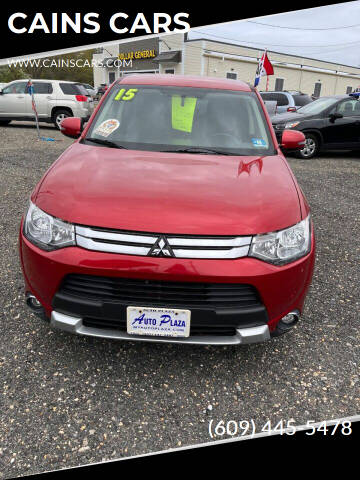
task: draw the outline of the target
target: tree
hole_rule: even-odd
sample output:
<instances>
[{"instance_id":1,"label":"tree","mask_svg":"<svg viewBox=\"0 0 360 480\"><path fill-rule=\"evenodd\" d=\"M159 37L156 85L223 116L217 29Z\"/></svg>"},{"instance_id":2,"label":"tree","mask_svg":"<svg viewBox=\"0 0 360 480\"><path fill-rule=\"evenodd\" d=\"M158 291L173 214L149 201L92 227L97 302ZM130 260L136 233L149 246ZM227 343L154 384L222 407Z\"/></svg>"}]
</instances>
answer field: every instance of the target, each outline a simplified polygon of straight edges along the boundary
<instances>
[{"instance_id":1,"label":"tree","mask_svg":"<svg viewBox=\"0 0 360 480\"><path fill-rule=\"evenodd\" d=\"M0 67L0 82L5 83L18 79L48 79L72 81L84 83L93 84L93 77L92 56L95 50L84 51L35 59L24 60L21 64L20 61L16 66L10 65Z\"/></svg>"}]
</instances>

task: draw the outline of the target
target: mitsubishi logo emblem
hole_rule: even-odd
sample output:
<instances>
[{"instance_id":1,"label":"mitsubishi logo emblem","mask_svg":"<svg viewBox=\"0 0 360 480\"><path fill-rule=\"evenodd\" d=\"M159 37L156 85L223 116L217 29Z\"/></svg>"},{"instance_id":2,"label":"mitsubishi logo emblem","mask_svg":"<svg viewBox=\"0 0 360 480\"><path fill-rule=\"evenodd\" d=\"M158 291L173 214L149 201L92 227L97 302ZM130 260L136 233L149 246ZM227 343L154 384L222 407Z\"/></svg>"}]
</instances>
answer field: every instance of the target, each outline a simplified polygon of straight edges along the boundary
<instances>
[{"instance_id":1,"label":"mitsubishi logo emblem","mask_svg":"<svg viewBox=\"0 0 360 480\"><path fill-rule=\"evenodd\" d=\"M154 244L151 248L148 254L150 256L159 256L174 257L174 254L165 236L159 236L155 243Z\"/></svg>"}]
</instances>

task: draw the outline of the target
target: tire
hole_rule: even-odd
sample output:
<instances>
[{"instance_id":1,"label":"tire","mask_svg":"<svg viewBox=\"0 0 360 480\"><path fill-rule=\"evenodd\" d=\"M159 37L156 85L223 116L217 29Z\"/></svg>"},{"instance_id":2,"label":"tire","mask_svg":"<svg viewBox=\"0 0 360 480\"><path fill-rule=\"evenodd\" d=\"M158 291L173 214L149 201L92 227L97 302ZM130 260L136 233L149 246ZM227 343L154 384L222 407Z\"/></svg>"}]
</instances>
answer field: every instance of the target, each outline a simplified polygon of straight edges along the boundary
<instances>
[{"instance_id":1,"label":"tire","mask_svg":"<svg viewBox=\"0 0 360 480\"><path fill-rule=\"evenodd\" d=\"M306 160L310 159L314 157L318 154L320 147L320 143L318 137L315 135L310 133L306 133L305 136L306 140L305 147L301 150L295 154L299 158L306 159Z\"/></svg>"},{"instance_id":2,"label":"tire","mask_svg":"<svg viewBox=\"0 0 360 480\"><path fill-rule=\"evenodd\" d=\"M53 116L53 122L56 128L59 129L60 129L60 122L65 118L71 117L73 116L71 112L68 110L62 109L58 109L60 110L56 110Z\"/></svg>"},{"instance_id":3,"label":"tire","mask_svg":"<svg viewBox=\"0 0 360 480\"><path fill-rule=\"evenodd\" d=\"M12 120L0 120L0 126L4 126L9 124L11 121Z\"/></svg>"}]
</instances>

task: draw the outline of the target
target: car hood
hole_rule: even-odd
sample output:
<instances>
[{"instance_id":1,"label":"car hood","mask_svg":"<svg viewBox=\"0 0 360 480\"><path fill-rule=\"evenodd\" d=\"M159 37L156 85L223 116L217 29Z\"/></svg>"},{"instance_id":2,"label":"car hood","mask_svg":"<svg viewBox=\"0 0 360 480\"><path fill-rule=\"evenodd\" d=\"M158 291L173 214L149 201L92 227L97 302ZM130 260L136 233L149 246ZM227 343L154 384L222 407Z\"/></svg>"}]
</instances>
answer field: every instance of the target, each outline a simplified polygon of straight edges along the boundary
<instances>
[{"instance_id":1,"label":"car hood","mask_svg":"<svg viewBox=\"0 0 360 480\"><path fill-rule=\"evenodd\" d=\"M285 228L301 220L300 204L293 177L285 160L281 155L263 157L251 156L247 157L132 151L80 144L76 142L68 148L49 170L31 198L39 208L52 215L72 223L107 228L160 233L211 235L243 235L267 232Z\"/></svg>"},{"instance_id":2,"label":"car hood","mask_svg":"<svg viewBox=\"0 0 360 480\"><path fill-rule=\"evenodd\" d=\"M294 112L287 112L283 113L277 114L271 117L271 121L273 125L275 124L289 122L302 121L311 118L311 116Z\"/></svg>"}]
</instances>

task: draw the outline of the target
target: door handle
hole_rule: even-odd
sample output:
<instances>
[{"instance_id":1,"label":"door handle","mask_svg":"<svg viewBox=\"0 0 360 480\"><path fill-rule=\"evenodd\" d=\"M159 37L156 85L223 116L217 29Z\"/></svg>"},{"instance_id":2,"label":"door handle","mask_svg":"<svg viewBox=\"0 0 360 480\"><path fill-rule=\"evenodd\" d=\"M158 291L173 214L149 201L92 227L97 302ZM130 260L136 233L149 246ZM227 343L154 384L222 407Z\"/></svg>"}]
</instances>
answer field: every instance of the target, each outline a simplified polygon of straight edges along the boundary
<instances>
[{"instance_id":1,"label":"door handle","mask_svg":"<svg viewBox=\"0 0 360 480\"><path fill-rule=\"evenodd\" d=\"M53 98L52 96L47 96L46 98L50 100L54 99Z\"/></svg>"},{"instance_id":2,"label":"door handle","mask_svg":"<svg viewBox=\"0 0 360 480\"><path fill-rule=\"evenodd\" d=\"M22 99L25 97L23 95L19 95L18 97L17 95L17 98Z\"/></svg>"}]
</instances>

